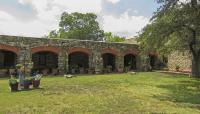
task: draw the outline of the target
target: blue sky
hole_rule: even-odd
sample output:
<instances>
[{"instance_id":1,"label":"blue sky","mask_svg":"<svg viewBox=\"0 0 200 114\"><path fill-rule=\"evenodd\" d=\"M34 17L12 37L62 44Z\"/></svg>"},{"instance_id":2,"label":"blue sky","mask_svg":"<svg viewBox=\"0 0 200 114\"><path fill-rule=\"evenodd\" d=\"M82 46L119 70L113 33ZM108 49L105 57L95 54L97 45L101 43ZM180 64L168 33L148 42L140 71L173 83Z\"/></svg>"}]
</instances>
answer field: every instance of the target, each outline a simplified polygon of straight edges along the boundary
<instances>
[{"instance_id":1,"label":"blue sky","mask_svg":"<svg viewBox=\"0 0 200 114\"><path fill-rule=\"evenodd\" d=\"M81 13L92 12L98 14L98 20L102 29L103 29L107 32L112 32L117 35L128 37L132 37L136 35L148 22L153 13L159 7L154 0L0 0L0 34L14 35L29 36L40 37L45 35L51 30L58 28L58 25L60 14L65 11L70 13L73 12L83 12Z\"/></svg>"}]
</instances>

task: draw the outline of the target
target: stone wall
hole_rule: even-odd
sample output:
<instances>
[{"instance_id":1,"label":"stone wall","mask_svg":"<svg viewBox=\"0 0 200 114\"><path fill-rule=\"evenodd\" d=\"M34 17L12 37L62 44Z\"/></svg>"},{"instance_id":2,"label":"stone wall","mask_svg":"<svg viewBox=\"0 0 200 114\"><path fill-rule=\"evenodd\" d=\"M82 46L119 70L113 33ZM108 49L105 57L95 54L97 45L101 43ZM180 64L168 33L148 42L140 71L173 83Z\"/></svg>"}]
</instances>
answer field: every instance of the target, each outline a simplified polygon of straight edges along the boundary
<instances>
[{"instance_id":1,"label":"stone wall","mask_svg":"<svg viewBox=\"0 0 200 114\"><path fill-rule=\"evenodd\" d=\"M169 70L176 70L176 66L179 66L180 68L180 70L185 71L190 71L191 69L192 62L192 58L191 54L187 51L184 52L180 51L175 51L171 53L168 57L168 66Z\"/></svg>"},{"instance_id":2,"label":"stone wall","mask_svg":"<svg viewBox=\"0 0 200 114\"><path fill-rule=\"evenodd\" d=\"M137 69L139 69L140 65L138 51L138 45L134 44L118 43L109 43L93 41L85 41L68 39L64 40L58 39L35 38L31 37L26 37L10 36L0 35L0 50L6 50L11 51L17 54L17 63L19 63L23 64L25 60L25 62L30 62L34 53L44 51L49 51L57 54L58 56L58 69L62 72L64 72L64 69L68 70L68 57L70 53L75 52L83 52L88 54L89 56L89 67L92 68L98 68L98 67L103 65L102 56L103 53L110 53L116 56L116 66L118 70L124 67L124 56L127 54L132 54L136 56L137 58Z\"/></svg>"}]
</instances>

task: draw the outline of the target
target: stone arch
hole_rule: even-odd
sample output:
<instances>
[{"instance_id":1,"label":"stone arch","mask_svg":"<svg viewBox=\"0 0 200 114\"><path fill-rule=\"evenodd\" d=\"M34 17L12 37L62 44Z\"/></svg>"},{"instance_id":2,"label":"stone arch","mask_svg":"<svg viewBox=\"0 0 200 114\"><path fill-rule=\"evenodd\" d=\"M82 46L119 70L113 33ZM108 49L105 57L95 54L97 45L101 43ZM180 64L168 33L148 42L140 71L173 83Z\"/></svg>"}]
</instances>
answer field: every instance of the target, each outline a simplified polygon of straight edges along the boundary
<instances>
[{"instance_id":1,"label":"stone arch","mask_svg":"<svg viewBox=\"0 0 200 114\"><path fill-rule=\"evenodd\" d=\"M137 66L137 63L136 54L132 53L126 53L128 54L124 55L124 67L126 71L132 70L136 70Z\"/></svg>"},{"instance_id":2,"label":"stone arch","mask_svg":"<svg viewBox=\"0 0 200 114\"><path fill-rule=\"evenodd\" d=\"M71 48L67 50L67 53L70 54L76 52L80 52L85 53L89 55L90 55L91 51L91 49L87 48L75 47L76 48Z\"/></svg>"},{"instance_id":3,"label":"stone arch","mask_svg":"<svg viewBox=\"0 0 200 114\"><path fill-rule=\"evenodd\" d=\"M103 68L111 71L108 72L113 71L116 69L116 54L110 53L104 53L102 54L103 64Z\"/></svg>"},{"instance_id":4,"label":"stone arch","mask_svg":"<svg viewBox=\"0 0 200 114\"><path fill-rule=\"evenodd\" d=\"M13 46L8 45L4 44L0 44L0 50L10 51L16 54L17 56L19 53L19 49Z\"/></svg>"},{"instance_id":5,"label":"stone arch","mask_svg":"<svg viewBox=\"0 0 200 114\"><path fill-rule=\"evenodd\" d=\"M109 48L106 48L102 49L101 53L103 54L101 55L108 53L112 54L116 56L119 56L120 54L117 50Z\"/></svg>"},{"instance_id":6,"label":"stone arch","mask_svg":"<svg viewBox=\"0 0 200 114\"><path fill-rule=\"evenodd\" d=\"M54 70L58 68L58 57L61 50L60 49L56 47L41 46L39 47L35 47L31 49L32 56L32 60L34 64L33 71L39 71L39 72L44 74L46 75L48 73L52 73L53 71Z\"/></svg>"},{"instance_id":7,"label":"stone arch","mask_svg":"<svg viewBox=\"0 0 200 114\"><path fill-rule=\"evenodd\" d=\"M150 52L148 56L149 56L149 64L151 67L151 69L156 69L158 60L158 54L154 52Z\"/></svg>"},{"instance_id":8,"label":"stone arch","mask_svg":"<svg viewBox=\"0 0 200 114\"><path fill-rule=\"evenodd\" d=\"M50 47L42 46L40 47L36 47L31 49L32 54L39 52L52 52L58 55L59 55L60 49L56 47Z\"/></svg>"},{"instance_id":9,"label":"stone arch","mask_svg":"<svg viewBox=\"0 0 200 114\"><path fill-rule=\"evenodd\" d=\"M14 68L17 62L17 57L19 53L19 49L13 46L8 45L4 44L0 44L0 69L3 68Z\"/></svg>"},{"instance_id":10,"label":"stone arch","mask_svg":"<svg viewBox=\"0 0 200 114\"><path fill-rule=\"evenodd\" d=\"M75 48L71 48L67 49L68 57L69 57L68 59L69 71L72 73L86 73L88 68L89 68L90 58L91 53L91 49L87 48L77 47L73 47Z\"/></svg>"},{"instance_id":11,"label":"stone arch","mask_svg":"<svg viewBox=\"0 0 200 114\"><path fill-rule=\"evenodd\" d=\"M138 51L136 50L128 50L123 53L124 56L130 54L134 55L135 56L139 55L138 54Z\"/></svg>"},{"instance_id":12,"label":"stone arch","mask_svg":"<svg viewBox=\"0 0 200 114\"><path fill-rule=\"evenodd\" d=\"M155 52L149 52L149 55L158 57L158 54Z\"/></svg>"},{"instance_id":13,"label":"stone arch","mask_svg":"<svg viewBox=\"0 0 200 114\"><path fill-rule=\"evenodd\" d=\"M84 73L87 73L87 69L89 68L89 54L88 54L84 52L76 51L77 52L73 52L69 54L68 64L69 66L70 73L74 74L75 73L82 73L80 74Z\"/></svg>"}]
</instances>

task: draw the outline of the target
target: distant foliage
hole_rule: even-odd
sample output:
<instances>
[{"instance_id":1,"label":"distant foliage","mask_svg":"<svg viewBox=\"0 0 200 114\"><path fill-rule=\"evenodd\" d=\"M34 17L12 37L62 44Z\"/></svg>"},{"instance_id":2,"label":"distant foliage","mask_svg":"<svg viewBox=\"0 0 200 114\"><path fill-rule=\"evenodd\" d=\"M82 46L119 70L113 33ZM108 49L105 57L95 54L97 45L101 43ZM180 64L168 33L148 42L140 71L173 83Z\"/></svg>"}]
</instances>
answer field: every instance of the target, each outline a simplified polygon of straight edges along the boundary
<instances>
[{"instance_id":1,"label":"distant foliage","mask_svg":"<svg viewBox=\"0 0 200 114\"><path fill-rule=\"evenodd\" d=\"M88 13L84 14L76 12L70 14L66 12L63 12L61 16L59 25L59 29L58 30L54 30L49 33L48 37L51 38L60 38L75 39L86 40L103 41L104 33L104 31L100 29L99 24L97 21L97 17L96 15L92 13Z\"/></svg>"},{"instance_id":2,"label":"distant foliage","mask_svg":"<svg viewBox=\"0 0 200 114\"><path fill-rule=\"evenodd\" d=\"M193 57L192 68L192 75L196 77L200 77L200 45L200 5L197 4L197 0L186 1L180 0L158 0L158 3L162 3L160 8L151 19L151 23L146 26L141 32L140 36L138 40L140 44L141 48L144 52L155 51L159 52L161 54L167 54L171 52L173 50L190 50L191 53Z\"/></svg>"},{"instance_id":3,"label":"distant foliage","mask_svg":"<svg viewBox=\"0 0 200 114\"><path fill-rule=\"evenodd\" d=\"M104 33L104 38L105 42L124 42L125 40L125 38L124 37L120 37L112 34L111 32L106 32L108 33Z\"/></svg>"}]
</instances>

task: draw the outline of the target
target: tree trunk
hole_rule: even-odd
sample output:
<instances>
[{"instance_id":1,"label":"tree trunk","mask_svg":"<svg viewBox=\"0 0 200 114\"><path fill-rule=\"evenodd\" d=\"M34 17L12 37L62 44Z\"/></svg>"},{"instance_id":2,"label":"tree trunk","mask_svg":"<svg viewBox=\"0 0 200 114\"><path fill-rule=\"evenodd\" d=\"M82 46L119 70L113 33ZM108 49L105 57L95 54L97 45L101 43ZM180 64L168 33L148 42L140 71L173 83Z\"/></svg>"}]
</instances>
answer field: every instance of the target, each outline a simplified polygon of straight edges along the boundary
<instances>
[{"instance_id":1,"label":"tree trunk","mask_svg":"<svg viewBox=\"0 0 200 114\"><path fill-rule=\"evenodd\" d=\"M200 56L198 53L195 57L193 54L192 67L192 76L198 78L200 78L200 64L199 66L200 62Z\"/></svg>"}]
</instances>

